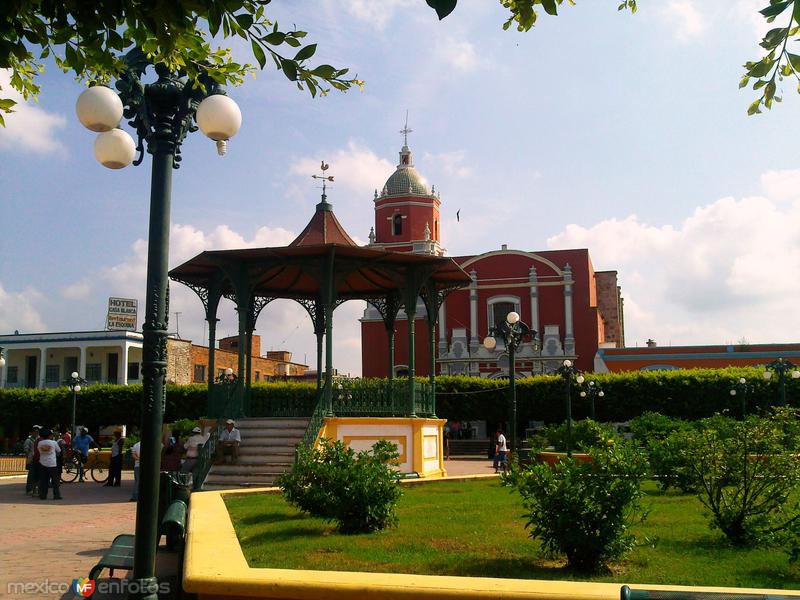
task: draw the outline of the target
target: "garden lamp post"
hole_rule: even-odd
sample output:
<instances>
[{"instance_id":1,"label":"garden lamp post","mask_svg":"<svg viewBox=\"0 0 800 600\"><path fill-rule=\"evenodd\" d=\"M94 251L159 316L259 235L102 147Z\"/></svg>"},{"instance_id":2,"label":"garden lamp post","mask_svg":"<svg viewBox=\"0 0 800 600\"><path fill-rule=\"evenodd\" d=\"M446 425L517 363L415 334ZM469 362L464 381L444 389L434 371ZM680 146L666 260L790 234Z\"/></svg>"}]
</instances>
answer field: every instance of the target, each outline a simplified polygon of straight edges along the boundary
<instances>
[{"instance_id":1,"label":"garden lamp post","mask_svg":"<svg viewBox=\"0 0 800 600\"><path fill-rule=\"evenodd\" d=\"M229 414L231 405L231 399L233 396L238 380L237 374L234 373L232 368L228 367L217 377L216 382L222 385L222 386L225 391L225 408L220 416L237 417L240 415L233 415Z\"/></svg>"},{"instance_id":2,"label":"garden lamp post","mask_svg":"<svg viewBox=\"0 0 800 600\"><path fill-rule=\"evenodd\" d=\"M147 271L146 314L143 326L143 350L142 373L143 386L139 491L136 517L133 577L138 598L156 600L158 587L155 571L158 525L160 442L165 396L167 323L168 319L168 288L167 283L171 185L172 170L179 167L181 145L187 134L200 128L205 135L216 141L219 154L224 154L227 140L236 134L241 124L241 113L235 102L223 95L223 90L209 77L201 77L199 85L191 82L181 73L172 72L163 64L153 65L157 80L144 84L143 77L150 64L142 50L134 49L125 56L126 69L115 84L118 93L102 85L92 86L81 94L76 105L77 117L87 128L98 133L94 146L95 158L111 170L142 163L145 149L153 156L151 184ZM137 133L138 144L119 126L123 116ZM140 158L133 161L137 150Z\"/></svg>"},{"instance_id":3,"label":"garden lamp post","mask_svg":"<svg viewBox=\"0 0 800 600\"><path fill-rule=\"evenodd\" d=\"M752 384L748 384L746 378L742 377L733 383L730 392L732 399L738 395L740 397L741 409L741 419L744 420L746 416L747 400L747 395L753 391L753 387Z\"/></svg>"},{"instance_id":4,"label":"garden lamp post","mask_svg":"<svg viewBox=\"0 0 800 600\"><path fill-rule=\"evenodd\" d=\"M517 437L517 410L516 387L515 383L516 375L515 369L516 353L525 337L536 338L536 331L531 330L528 325L520 320L520 315L514 311L507 313L506 319L501 326L490 328L489 333L483 341L484 347L488 350L494 350L497 344L496 337L500 337L503 341L508 353L509 361L509 389L510 421L511 449L515 454L518 450Z\"/></svg>"},{"instance_id":5,"label":"garden lamp post","mask_svg":"<svg viewBox=\"0 0 800 600\"><path fill-rule=\"evenodd\" d=\"M584 377L570 359L564 359L562 366L557 369L557 373L563 377L565 381L566 393L566 405L567 435L566 444L568 457L572 457L572 430L571 389L573 380L580 385L585 381Z\"/></svg>"},{"instance_id":6,"label":"garden lamp post","mask_svg":"<svg viewBox=\"0 0 800 600\"><path fill-rule=\"evenodd\" d=\"M779 382L779 389L781 404L786 406L786 392L785 385L787 373L794 379L800 378L800 371L797 370L797 366L789 361L779 357L778 359L766 365L763 375L765 380L770 380L774 372L778 374Z\"/></svg>"},{"instance_id":7,"label":"garden lamp post","mask_svg":"<svg viewBox=\"0 0 800 600\"><path fill-rule=\"evenodd\" d=\"M76 371L71 373L70 378L66 382L72 393L72 405L70 427L70 436L75 436L76 416L76 403L77 393L81 391L82 387L81 386L87 383L85 379L81 378L78 372Z\"/></svg>"},{"instance_id":8,"label":"garden lamp post","mask_svg":"<svg viewBox=\"0 0 800 600\"><path fill-rule=\"evenodd\" d=\"M589 397L590 401L590 417L593 421L596 419L595 414L595 402L596 398L603 398L605 394L601 387L593 380L589 380L585 388L581 390L580 395L583 398Z\"/></svg>"}]
</instances>

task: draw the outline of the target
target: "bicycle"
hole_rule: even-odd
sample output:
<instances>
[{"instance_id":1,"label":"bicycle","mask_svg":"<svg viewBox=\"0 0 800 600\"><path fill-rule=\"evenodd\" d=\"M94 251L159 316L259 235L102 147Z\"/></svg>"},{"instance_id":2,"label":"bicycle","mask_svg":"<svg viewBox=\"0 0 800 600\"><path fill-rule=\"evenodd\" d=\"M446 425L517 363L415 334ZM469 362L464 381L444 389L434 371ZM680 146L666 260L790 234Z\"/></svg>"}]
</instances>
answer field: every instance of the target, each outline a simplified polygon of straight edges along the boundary
<instances>
[{"instance_id":1,"label":"bicycle","mask_svg":"<svg viewBox=\"0 0 800 600\"><path fill-rule=\"evenodd\" d=\"M61 480L62 483L70 483L75 481L78 477L82 468L85 480L87 471L92 480L98 483L103 483L107 482L109 474L109 467L100 460L96 450L90 450L89 455L85 463L81 464L79 454L74 452L65 459L62 471Z\"/></svg>"}]
</instances>

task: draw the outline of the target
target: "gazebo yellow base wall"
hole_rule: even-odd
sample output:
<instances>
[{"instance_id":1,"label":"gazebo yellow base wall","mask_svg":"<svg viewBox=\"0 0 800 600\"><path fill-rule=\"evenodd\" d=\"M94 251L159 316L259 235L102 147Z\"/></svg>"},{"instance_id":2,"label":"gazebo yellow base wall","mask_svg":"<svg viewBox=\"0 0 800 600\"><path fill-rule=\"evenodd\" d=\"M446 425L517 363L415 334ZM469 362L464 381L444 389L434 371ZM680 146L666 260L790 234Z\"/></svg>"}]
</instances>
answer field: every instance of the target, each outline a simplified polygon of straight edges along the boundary
<instances>
[{"instance_id":1,"label":"gazebo yellow base wall","mask_svg":"<svg viewBox=\"0 0 800 600\"><path fill-rule=\"evenodd\" d=\"M341 442L357 451L370 449L378 440L385 439L396 444L400 455L397 466L400 473L416 473L423 478L436 478L446 476L442 440L443 429L446 419L415 418L327 417L317 439L317 444L324 438Z\"/></svg>"}]
</instances>

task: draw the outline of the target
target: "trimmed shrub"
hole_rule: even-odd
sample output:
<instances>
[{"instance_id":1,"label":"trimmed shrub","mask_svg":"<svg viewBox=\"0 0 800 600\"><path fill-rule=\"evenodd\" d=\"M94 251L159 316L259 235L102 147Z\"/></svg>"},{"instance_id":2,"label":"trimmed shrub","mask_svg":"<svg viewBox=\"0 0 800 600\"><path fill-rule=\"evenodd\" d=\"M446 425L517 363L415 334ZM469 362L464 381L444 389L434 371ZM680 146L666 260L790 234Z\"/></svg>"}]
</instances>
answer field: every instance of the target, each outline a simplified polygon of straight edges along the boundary
<instances>
[{"instance_id":1,"label":"trimmed shrub","mask_svg":"<svg viewBox=\"0 0 800 600\"><path fill-rule=\"evenodd\" d=\"M751 545L776 539L797 528L800 517L800 502L796 499L790 504L789 499L800 483L800 462L795 452L797 416L792 410L783 408L763 418L750 416L744 422L718 417L703 420L698 428L687 436L684 452L700 490L699 500L711 511L711 528L720 530L732 544L739 546Z\"/></svg>"},{"instance_id":2,"label":"trimmed shrub","mask_svg":"<svg viewBox=\"0 0 800 600\"><path fill-rule=\"evenodd\" d=\"M396 523L396 504L402 492L398 483L396 471L389 465L399 457L396 445L385 440L378 441L370 451L362 451L357 453L342 442L323 439L318 449L300 448L294 468L279 477L276 482L289 503L312 515L336 522L339 531L346 534L367 533L383 529Z\"/></svg>"},{"instance_id":3,"label":"trimmed shrub","mask_svg":"<svg viewBox=\"0 0 800 600\"><path fill-rule=\"evenodd\" d=\"M647 462L643 453L627 444L615 444L589 450L594 462L583 462L567 459L552 466L539 464L528 468L514 468L507 479L522 495L531 537L539 540L544 551L549 555L565 555L570 566L582 572L596 572L605 569L609 561L621 558L635 545L635 539L629 529L630 525L642 519L639 501L642 495L640 487L647 471Z\"/></svg>"},{"instance_id":4,"label":"trimmed shrub","mask_svg":"<svg viewBox=\"0 0 800 600\"><path fill-rule=\"evenodd\" d=\"M610 425L599 423L590 419L585 419L578 421L573 421L572 432L572 449L579 452L585 452L594 447L606 446L610 443L618 443L621 439ZM567 422L565 421L559 424L546 427L534 437L529 440L533 448L541 449L552 447L559 452L566 452Z\"/></svg>"}]
</instances>

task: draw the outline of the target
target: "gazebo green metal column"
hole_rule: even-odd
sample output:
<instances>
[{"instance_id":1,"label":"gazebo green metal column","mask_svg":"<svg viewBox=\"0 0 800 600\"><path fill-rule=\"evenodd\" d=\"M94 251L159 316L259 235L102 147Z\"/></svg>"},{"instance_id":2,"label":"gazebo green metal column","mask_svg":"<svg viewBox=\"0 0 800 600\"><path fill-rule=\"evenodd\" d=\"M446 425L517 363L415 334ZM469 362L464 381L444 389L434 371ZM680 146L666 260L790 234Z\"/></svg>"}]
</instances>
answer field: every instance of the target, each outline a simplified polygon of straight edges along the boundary
<instances>
[{"instance_id":1,"label":"gazebo green metal column","mask_svg":"<svg viewBox=\"0 0 800 600\"><path fill-rule=\"evenodd\" d=\"M387 374L388 385L387 386L387 400L390 405L392 404L394 392L393 383L395 376L395 333L396 319L400 306L400 295L396 292L392 292L382 299L372 299L367 301L380 313L384 324L387 336L387 355L388 359Z\"/></svg>"},{"instance_id":2,"label":"gazebo green metal column","mask_svg":"<svg viewBox=\"0 0 800 600\"><path fill-rule=\"evenodd\" d=\"M319 299L312 300L308 299L296 299L297 302L306 309L312 321L314 333L316 338L316 343L317 359L316 364L317 368L316 385L317 392L319 392L322 386L322 362L323 340L326 328L323 302Z\"/></svg>"},{"instance_id":3,"label":"gazebo green metal column","mask_svg":"<svg viewBox=\"0 0 800 600\"><path fill-rule=\"evenodd\" d=\"M275 298L265 297L251 296L248 311L248 319L246 335L247 344L246 351L246 370L244 406L244 415L250 414L251 391L252 385L252 349L253 333L256 327L257 320L264 307L271 302Z\"/></svg>"},{"instance_id":4,"label":"gazebo green metal column","mask_svg":"<svg viewBox=\"0 0 800 600\"><path fill-rule=\"evenodd\" d=\"M411 276L406 284L404 305L407 319L408 335L408 416L412 418L416 417L415 352L415 321L419 286L414 285L413 276Z\"/></svg>"},{"instance_id":5,"label":"gazebo green metal column","mask_svg":"<svg viewBox=\"0 0 800 600\"><path fill-rule=\"evenodd\" d=\"M431 399L431 412L430 417L436 418L436 403L435 399L436 385L436 328L438 320L439 304L439 295L434 283L429 281L423 289L422 295L426 310L426 319L428 326L429 358L429 380Z\"/></svg>"},{"instance_id":6,"label":"gazebo green metal column","mask_svg":"<svg viewBox=\"0 0 800 600\"><path fill-rule=\"evenodd\" d=\"M332 378L333 374L333 356L332 331L333 313L335 306L336 297L335 280L335 247L331 247L328 253L327 259L324 270L324 287L322 291L324 312L325 328L325 337L326 355L325 359L326 367L326 374L323 393L324 402L326 416L333 416L332 396L333 388Z\"/></svg>"},{"instance_id":7,"label":"gazebo green metal column","mask_svg":"<svg viewBox=\"0 0 800 600\"><path fill-rule=\"evenodd\" d=\"M235 301L238 318L238 339L237 348L238 352L237 377L235 393L238 406L230 417L237 418L245 415L244 408L244 401L247 374L246 370L247 344L247 334L249 323L251 299L252 295L247 270L247 265L239 263L230 272L232 285L235 292L228 297Z\"/></svg>"}]
</instances>

